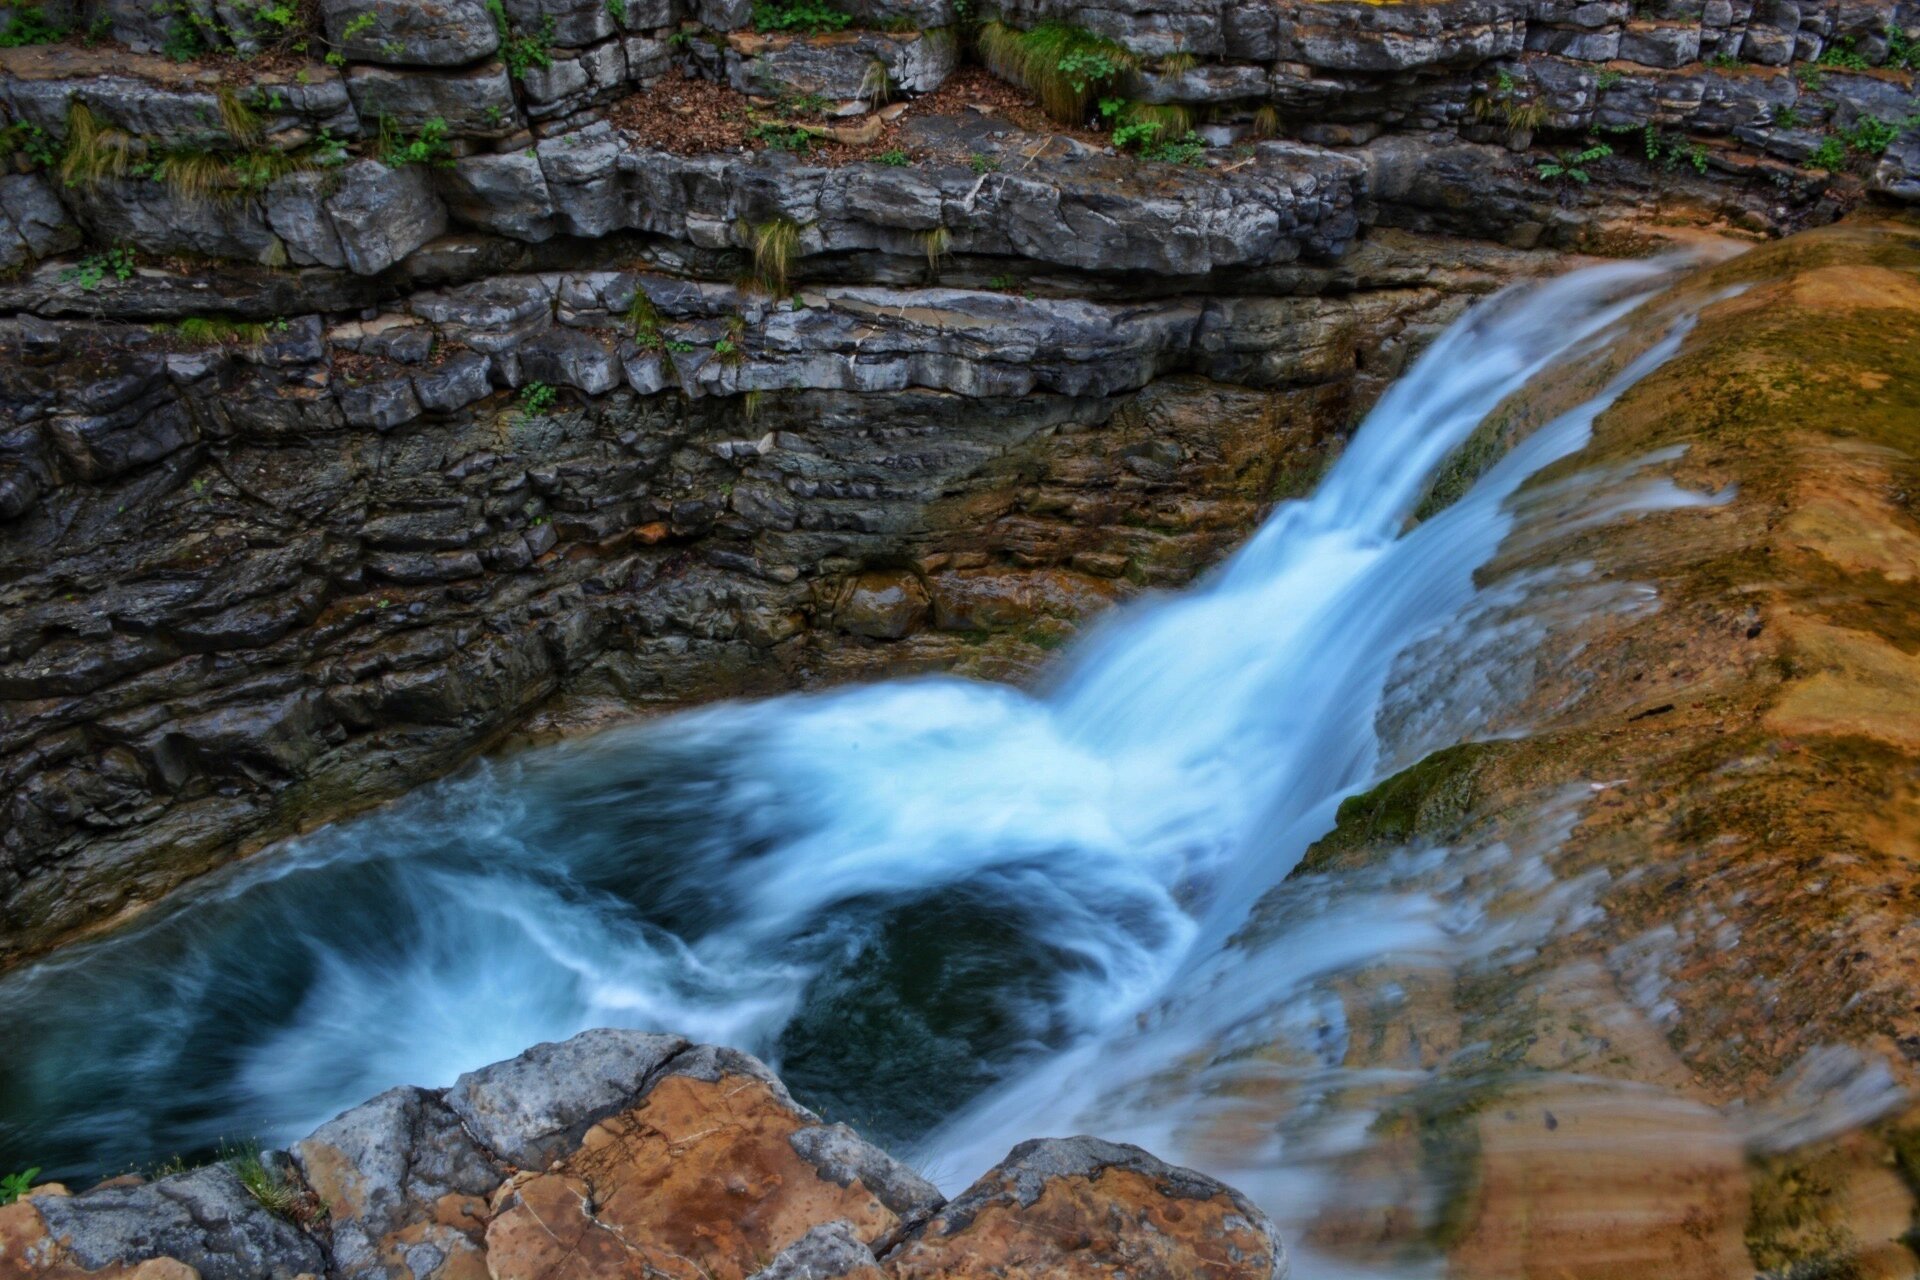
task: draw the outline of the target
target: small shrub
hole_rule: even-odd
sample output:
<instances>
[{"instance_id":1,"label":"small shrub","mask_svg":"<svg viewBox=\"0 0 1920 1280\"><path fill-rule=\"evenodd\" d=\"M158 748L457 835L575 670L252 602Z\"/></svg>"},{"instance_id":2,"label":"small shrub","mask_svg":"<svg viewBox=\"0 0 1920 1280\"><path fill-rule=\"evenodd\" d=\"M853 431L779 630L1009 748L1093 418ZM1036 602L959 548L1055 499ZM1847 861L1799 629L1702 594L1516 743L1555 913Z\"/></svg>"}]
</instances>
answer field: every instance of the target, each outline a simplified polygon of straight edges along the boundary
<instances>
[{"instance_id":1,"label":"small shrub","mask_svg":"<svg viewBox=\"0 0 1920 1280\"><path fill-rule=\"evenodd\" d=\"M1065 124L1083 124L1095 97L1137 66L1137 56L1123 46L1077 27L1051 22L1024 32L997 20L981 25L975 44L986 65L998 75L1032 91L1050 116Z\"/></svg>"},{"instance_id":2,"label":"small shrub","mask_svg":"<svg viewBox=\"0 0 1920 1280\"><path fill-rule=\"evenodd\" d=\"M1142 158L1152 162L1185 165L1199 165L1203 163L1207 147L1205 141L1197 134L1189 131L1182 137L1154 143L1146 147L1142 153Z\"/></svg>"},{"instance_id":3,"label":"small shrub","mask_svg":"<svg viewBox=\"0 0 1920 1280\"><path fill-rule=\"evenodd\" d=\"M1844 70L1866 70L1870 63L1854 49L1854 40L1850 37L1844 37L1829 45L1817 60L1821 66Z\"/></svg>"},{"instance_id":4,"label":"small shrub","mask_svg":"<svg viewBox=\"0 0 1920 1280\"><path fill-rule=\"evenodd\" d=\"M151 331L163 336L171 336L185 343L197 346L237 346L256 347L265 342L272 333L285 331L289 327L286 320L278 320L271 324L256 322L237 322L215 317L188 317L174 324L155 324Z\"/></svg>"},{"instance_id":5,"label":"small shrub","mask_svg":"<svg viewBox=\"0 0 1920 1280\"><path fill-rule=\"evenodd\" d=\"M756 0L752 12L754 29L762 33L795 32L807 34L821 34L843 30L852 23L852 15L832 9L824 0Z\"/></svg>"},{"instance_id":6,"label":"small shrub","mask_svg":"<svg viewBox=\"0 0 1920 1280\"><path fill-rule=\"evenodd\" d=\"M30 122L13 122L0 129L0 163L17 156L25 160L29 169L51 169L60 163L63 150L40 127Z\"/></svg>"},{"instance_id":7,"label":"small shrub","mask_svg":"<svg viewBox=\"0 0 1920 1280\"><path fill-rule=\"evenodd\" d=\"M519 395L519 408L523 418L530 418L542 416L552 408L558 398L558 389L542 381L534 380L524 385Z\"/></svg>"},{"instance_id":8,"label":"small shrub","mask_svg":"<svg viewBox=\"0 0 1920 1280\"><path fill-rule=\"evenodd\" d=\"M624 0L605 0L605 9L616 25L618 27L624 28L627 20L627 14Z\"/></svg>"},{"instance_id":9,"label":"small shrub","mask_svg":"<svg viewBox=\"0 0 1920 1280\"><path fill-rule=\"evenodd\" d=\"M770 149L803 154L809 152L815 139L813 134L801 127L775 122L759 122L748 130L748 139Z\"/></svg>"},{"instance_id":10,"label":"small shrub","mask_svg":"<svg viewBox=\"0 0 1920 1280\"><path fill-rule=\"evenodd\" d=\"M1799 126L1803 120L1796 106L1787 106L1780 109L1774 113L1773 123L1779 127L1792 129Z\"/></svg>"},{"instance_id":11,"label":"small shrub","mask_svg":"<svg viewBox=\"0 0 1920 1280\"><path fill-rule=\"evenodd\" d=\"M5 28L0 34L0 48L15 48L54 43L64 38L69 30L49 20L41 5L16 6L10 10Z\"/></svg>"},{"instance_id":12,"label":"small shrub","mask_svg":"<svg viewBox=\"0 0 1920 1280\"><path fill-rule=\"evenodd\" d=\"M982 175L1000 170L1001 162L995 157L991 157L982 153L972 153L969 158L969 167L974 173Z\"/></svg>"},{"instance_id":13,"label":"small shrub","mask_svg":"<svg viewBox=\"0 0 1920 1280\"><path fill-rule=\"evenodd\" d=\"M1838 138L1828 137L1822 141L1809 158L1809 163L1815 167L1831 171L1838 171L1844 168L1847 158L1844 145Z\"/></svg>"},{"instance_id":14,"label":"small shrub","mask_svg":"<svg viewBox=\"0 0 1920 1280\"><path fill-rule=\"evenodd\" d=\"M1887 50L1885 64L1888 68L1911 70L1920 70L1920 41L1910 40L1899 26L1890 26L1886 32Z\"/></svg>"},{"instance_id":15,"label":"small shrub","mask_svg":"<svg viewBox=\"0 0 1920 1280\"><path fill-rule=\"evenodd\" d=\"M24 1197L31 1188L35 1179L41 1172L40 1168L34 1167L21 1172L0 1176L0 1206L10 1205Z\"/></svg>"},{"instance_id":16,"label":"small shrub","mask_svg":"<svg viewBox=\"0 0 1920 1280\"><path fill-rule=\"evenodd\" d=\"M1731 53L1722 52L1714 54L1706 60L1708 65L1717 69L1728 70L1741 69L1746 65L1742 59Z\"/></svg>"},{"instance_id":17,"label":"small shrub","mask_svg":"<svg viewBox=\"0 0 1920 1280\"><path fill-rule=\"evenodd\" d=\"M83 291L91 292L98 288L110 277L117 282L124 282L132 278L135 272L136 261L134 251L130 248L122 246L109 249L104 252L84 256L76 266L63 271L61 279L78 284Z\"/></svg>"},{"instance_id":18,"label":"small shrub","mask_svg":"<svg viewBox=\"0 0 1920 1280\"><path fill-rule=\"evenodd\" d=\"M1262 105L1252 113L1251 130L1255 137L1268 138L1276 136L1280 130L1280 118L1278 110L1270 105Z\"/></svg>"},{"instance_id":19,"label":"small shrub","mask_svg":"<svg viewBox=\"0 0 1920 1280\"><path fill-rule=\"evenodd\" d=\"M893 148L881 153L876 157L876 161L881 164L894 167L904 167L910 165L910 160L906 152L899 148Z\"/></svg>"},{"instance_id":20,"label":"small shrub","mask_svg":"<svg viewBox=\"0 0 1920 1280\"><path fill-rule=\"evenodd\" d=\"M499 56L514 79L524 79L529 71L550 69L553 62L551 53L555 22L551 15L544 16L540 28L532 33L517 30L509 21L501 0L483 0L483 6L494 21L500 38Z\"/></svg>"},{"instance_id":21,"label":"small shrub","mask_svg":"<svg viewBox=\"0 0 1920 1280\"><path fill-rule=\"evenodd\" d=\"M443 118L435 117L424 121L417 136L409 139L392 126L391 121L383 117L380 121L380 146L379 157L388 167L397 169L416 164L447 168L453 164L451 148L447 140L448 125Z\"/></svg>"},{"instance_id":22,"label":"small shrub","mask_svg":"<svg viewBox=\"0 0 1920 1280\"><path fill-rule=\"evenodd\" d=\"M1623 73L1617 70L1602 70L1596 78L1595 85L1596 92L1605 92L1619 84L1623 78Z\"/></svg>"}]
</instances>

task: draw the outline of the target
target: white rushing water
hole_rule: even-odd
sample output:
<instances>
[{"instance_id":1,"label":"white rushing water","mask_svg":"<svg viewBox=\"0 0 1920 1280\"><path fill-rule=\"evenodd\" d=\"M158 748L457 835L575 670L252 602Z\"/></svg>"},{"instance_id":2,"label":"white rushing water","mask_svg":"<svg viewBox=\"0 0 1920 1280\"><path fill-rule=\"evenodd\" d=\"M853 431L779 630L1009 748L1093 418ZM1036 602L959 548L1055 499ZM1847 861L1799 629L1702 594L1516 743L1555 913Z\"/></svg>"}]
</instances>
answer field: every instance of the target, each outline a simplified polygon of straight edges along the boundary
<instances>
[{"instance_id":1,"label":"white rushing water","mask_svg":"<svg viewBox=\"0 0 1920 1280\"><path fill-rule=\"evenodd\" d=\"M1023 1136L1073 1130L1109 1094L1234 1025L1248 1010L1222 998L1142 1036L1142 1011L1219 968L1224 939L1330 823L1333 806L1383 766L1374 722L1395 655L1461 617L1475 598L1473 575L1509 533L1522 481L1583 445L1595 415L1678 345L1671 334L1586 405L1535 432L1442 514L1403 533L1435 470L1499 402L1543 369L1602 344L1675 264L1602 265L1486 301L1447 331L1381 401L1311 499L1283 504L1241 552L1191 591L1125 607L1074 648L1043 693L936 678L712 708L495 763L211 878L111 940L66 952L0 984L0 1013L31 1048L0 1070L0 1148L37 1163L108 1167L241 1133L282 1141L393 1083L447 1084L459 1072L595 1025L646 1025L779 1058L799 1091L919 1144L944 1181L963 1184ZM1432 918L1389 897L1358 914L1307 920L1268 968L1236 979L1248 1001L1433 934ZM1588 519L1703 500L1629 475ZM1476 734L1471 706L1425 729L1434 748ZM1157 1136L1180 1158L1178 1127L1143 1113L1126 1131Z\"/></svg>"}]
</instances>

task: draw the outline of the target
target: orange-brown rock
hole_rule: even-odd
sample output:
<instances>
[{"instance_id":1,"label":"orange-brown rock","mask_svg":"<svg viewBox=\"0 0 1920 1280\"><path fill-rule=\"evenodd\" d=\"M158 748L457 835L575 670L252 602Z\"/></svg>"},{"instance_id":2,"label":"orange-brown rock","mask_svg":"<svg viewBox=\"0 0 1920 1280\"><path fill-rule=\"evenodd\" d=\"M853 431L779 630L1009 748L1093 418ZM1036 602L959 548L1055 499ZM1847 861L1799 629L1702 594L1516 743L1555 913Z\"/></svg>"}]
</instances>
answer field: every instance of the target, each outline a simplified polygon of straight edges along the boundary
<instances>
[{"instance_id":1,"label":"orange-brown rock","mask_svg":"<svg viewBox=\"0 0 1920 1280\"><path fill-rule=\"evenodd\" d=\"M940 1203L936 1190L839 1126L827 1126L791 1100L779 1083L754 1060L728 1050L670 1065L631 1108L602 1120L587 1131L578 1150L544 1171L521 1175L500 1187L487 1233L488 1268L495 1280L574 1280L621 1275L745 1280L818 1225L841 1221L869 1249L884 1250Z\"/></svg>"},{"instance_id":2,"label":"orange-brown rock","mask_svg":"<svg viewBox=\"0 0 1920 1280\"><path fill-rule=\"evenodd\" d=\"M1167 1166L1139 1148L1084 1137L1026 1142L940 1213L917 1235L885 1260L887 1273L898 1280L1042 1280L1099 1280L1123 1275L1132 1280L1277 1280L1289 1274L1285 1251L1263 1216L1237 1192L1193 1172Z\"/></svg>"}]
</instances>

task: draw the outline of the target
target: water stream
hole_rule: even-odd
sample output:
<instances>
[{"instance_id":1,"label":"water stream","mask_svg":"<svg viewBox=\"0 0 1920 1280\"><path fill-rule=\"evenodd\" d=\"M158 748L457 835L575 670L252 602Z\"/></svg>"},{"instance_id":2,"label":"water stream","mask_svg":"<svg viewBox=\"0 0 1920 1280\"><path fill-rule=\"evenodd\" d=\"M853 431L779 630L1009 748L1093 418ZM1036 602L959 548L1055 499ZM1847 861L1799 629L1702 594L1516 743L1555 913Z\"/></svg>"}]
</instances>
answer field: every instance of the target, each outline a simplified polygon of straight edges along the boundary
<instances>
[{"instance_id":1,"label":"water stream","mask_svg":"<svg viewBox=\"0 0 1920 1280\"><path fill-rule=\"evenodd\" d=\"M1440 702L1384 757L1376 722L1395 655L1460 625L1477 601L1473 576L1513 527L1519 502L1562 502L1574 520L1709 500L1628 472L1521 492L1529 475L1580 448L1598 411L1677 347L1676 329L1587 404L1533 433L1448 510L1405 531L1434 471L1498 402L1545 368L1602 345L1675 267L1674 263L1609 264L1491 299L1451 328L1381 401L1311 499L1283 504L1238 555L1190 591L1125 607L1073 648L1041 692L931 678L711 708L479 765L372 815L317 832L199 882L115 935L61 952L0 982L0 1168L34 1164L62 1174L111 1173L247 1137L280 1143L393 1083L447 1084L459 1072L598 1024L657 1028L748 1048L774 1061L803 1100L921 1158L946 1182L962 1185L1020 1137L1086 1127L1155 1138L1170 1159L1194 1152L1182 1126L1199 1100L1137 1091L1156 1071L1206 1043L1249 1034L1246 1021L1319 973L1447 937L1428 899L1380 891L1294 910L1292 932L1254 955L1226 941L1330 821L1337 800L1404 758L1481 732L1473 699ZM1131 1095L1124 1123L1101 1100ZM1291 1195L1283 1179L1263 1182L1255 1194Z\"/></svg>"}]
</instances>

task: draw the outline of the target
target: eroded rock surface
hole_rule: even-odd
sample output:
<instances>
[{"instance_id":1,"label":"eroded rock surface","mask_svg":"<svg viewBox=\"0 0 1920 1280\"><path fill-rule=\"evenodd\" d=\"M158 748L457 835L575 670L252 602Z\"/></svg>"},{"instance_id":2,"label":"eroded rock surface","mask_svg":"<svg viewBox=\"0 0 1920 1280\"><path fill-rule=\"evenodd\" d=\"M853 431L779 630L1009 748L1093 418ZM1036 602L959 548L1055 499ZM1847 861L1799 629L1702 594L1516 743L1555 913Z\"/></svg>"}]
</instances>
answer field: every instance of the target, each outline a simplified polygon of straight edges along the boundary
<instances>
[{"instance_id":1,"label":"eroded rock surface","mask_svg":"<svg viewBox=\"0 0 1920 1280\"><path fill-rule=\"evenodd\" d=\"M137 1276L142 1280L287 1280L317 1274L359 1280L606 1280L640 1274L701 1280L863 1280L973 1274L1017 1277L1108 1275L1283 1280L1287 1264L1270 1224L1236 1192L1193 1171L1169 1167L1138 1149L1082 1138L1026 1143L950 1205L932 1185L843 1125L829 1125L797 1103L763 1063L738 1051L637 1032L598 1029L464 1076L450 1092L398 1087L331 1121L294 1147L297 1175L326 1208L309 1225L328 1248L258 1204L229 1167L220 1164L143 1183L135 1177L72 1197L40 1192L0 1211L0 1275L10 1280Z\"/></svg>"}]
</instances>

